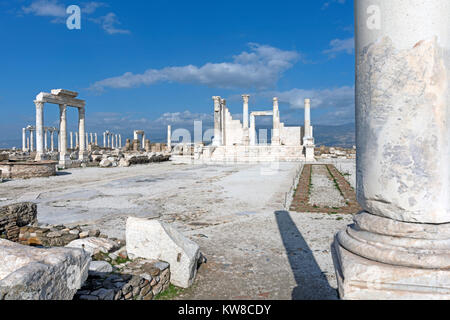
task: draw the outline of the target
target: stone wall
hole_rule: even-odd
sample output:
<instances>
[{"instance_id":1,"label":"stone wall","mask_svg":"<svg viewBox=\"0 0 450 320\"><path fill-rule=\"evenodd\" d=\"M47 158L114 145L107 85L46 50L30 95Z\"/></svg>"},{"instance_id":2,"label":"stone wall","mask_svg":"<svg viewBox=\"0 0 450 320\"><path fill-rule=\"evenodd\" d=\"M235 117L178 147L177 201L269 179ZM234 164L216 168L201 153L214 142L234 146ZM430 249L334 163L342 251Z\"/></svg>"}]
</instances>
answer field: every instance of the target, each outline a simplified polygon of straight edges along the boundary
<instances>
[{"instance_id":1,"label":"stone wall","mask_svg":"<svg viewBox=\"0 0 450 320\"><path fill-rule=\"evenodd\" d=\"M56 175L56 168L57 162L49 161L44 161L38 162L28 161L24 162L20 161L4 161L0 163L0 169L2 172L2 179L24 179L36 177L47 177Z\"/></svg>"},{"instance_id":2,"label":"stone wall","mask_svg":"<svg viewBox=\"0 0 450 320\"><path fill-rule=\"evenodd\" d=\"M126 262L117 266L116 272L104 273L106 272L91 273L88 279L80 290L76 294L74 299L79 300L151 300L157 295L168 288L170 284L170 273L169 264L164 262L153 260L138 259Z\"/></svg>"},{"instance_id":3,"label":"stone wall","mask_svg":"<svg viewBox=\"0 0 450 320\"><path fill-rule=\"evenodd\" d=\"M37 224L37 205L33 203L26 202L0 207L0 237L2 237L15 242L18 242L19 239L20 227L26 226L30 224Z\"/></svg>"}]
</instances>

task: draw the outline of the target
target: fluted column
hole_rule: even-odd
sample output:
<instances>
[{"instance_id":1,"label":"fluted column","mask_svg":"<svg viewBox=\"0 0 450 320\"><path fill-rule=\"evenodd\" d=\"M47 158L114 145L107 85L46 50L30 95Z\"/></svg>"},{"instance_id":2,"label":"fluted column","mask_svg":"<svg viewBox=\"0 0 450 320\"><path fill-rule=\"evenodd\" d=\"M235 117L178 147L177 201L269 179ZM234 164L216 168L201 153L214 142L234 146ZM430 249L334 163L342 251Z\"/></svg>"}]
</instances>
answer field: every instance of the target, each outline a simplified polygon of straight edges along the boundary
<instances>
[{"instance_id":1,"label":"fluted column","mask_svg":"<svg viewBox=\"0 0 450 320\"><path fill-rule=\"evenodd\" d=\"M142 134L142 149L145 149L145 138L146 138L145 134Z\"/></svg>"},{"instance_id":2,"label":"fluted column","mask_svg":"<svg viewBox=\"0 0 450 320\"><path fill-rule=\"evenodd\" d=\"M107 147L106 138L106 132L104 132L103 135L103 147L106 148Z\"/></svg>"},{"instance_id":3,"label":"fluted column","mask_svg":"<svg viewBox=\"0 0 450 320\"><path fill-rule=\"evenodd\" d=\"M96 132L94 136L95 138L95 145L98 146L98 136Z\"/></svg>"},{"instance_id":4,"label":"fluted column","mask_svg":"<svg viewBox=\"0 0 450 320\"><path fill-rule=\"evenodd\" d=\"M420 0L399 1L385 0L359 0L355 2L356 25L356 89L357 199L363 210L354 217L354 223L338 234L333 246L333 252L340 295L345 299L450 299L450 92L450 0Z\"/></svg>"},{"instance_id":5,"label":"fluted column","mask_svg":"<svg viewBox=\"0 0 450 320\"><path fill-rule=\"evenodd\" d=\"M44 103L42 102L35 101L36 109L36 156L35 160L38 161L42 160L44 153L44 134L43 136L44 126L43 128L44 120L43 111L44 107Z\"/></svg>"},{"instance_id":6,"label":"fluted column","mask_svg":"<svg viewBox=\"0 0 450 320\"><path fill-rule=\"evenodd\" d=\"M70 132L70 149L73 150L73 132Z\"/></svg>"},{"instance_id":7,"label":"fluted column","mask_svg":"<svg viewBox=\"0 0 450 320\"><path fill-rule=\"evenodd\" d=\"M122 141L121 134L118 135L119 141L119 148L122 148Z\"/></svg>"}]
</instances>

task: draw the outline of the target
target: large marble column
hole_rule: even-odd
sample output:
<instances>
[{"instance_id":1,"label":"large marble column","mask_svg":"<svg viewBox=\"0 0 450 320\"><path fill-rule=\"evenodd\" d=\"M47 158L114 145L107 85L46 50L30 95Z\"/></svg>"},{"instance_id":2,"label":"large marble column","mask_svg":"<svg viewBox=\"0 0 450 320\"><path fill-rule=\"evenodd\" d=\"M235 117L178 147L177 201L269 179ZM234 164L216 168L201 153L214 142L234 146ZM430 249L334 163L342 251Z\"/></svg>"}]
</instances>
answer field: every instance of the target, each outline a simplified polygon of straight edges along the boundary
<instances>
[{"instance_id":1,"label":"large marble column","mask_svg":"<svg viewBox=\"0 0 450 320\"><path fill-rule=\"evenodd\" d=\"M96 132L94 135L95 141L95 145L98 146L98 136Z\"/></svg>"},{"instance_id":2,"label":"large marble column","mask_svg":"<svg viewBox=\"0 0 450 320\"><path fill-rule=\"evenodd\" d=\"M24 127L22 130L22 151L25 152L26 152L27 148L26 147L26 130Z\"/></svg>"},{"instance_id":3,"label":"large marble column","mask_svg":"<svg viewBox=\"0 0 450 320\"><path fill-rule=\"evenodd\" d=\"M79 133L77 132L75 132L75 149L79 149Z\"/></svg>"},{"instance_id":4,"label":"large marble column","mask_svg":"<svg viewBox=\"0 0 450 320\"><path fill-rule=\"evenodd\" d=\"M275 146L279 146L281 144L280 135L280 124L279 107L278 98L274 97L273 100L273 127L271 141L271 145Z\"/></svg>"},{"instance_id":5,"label":"large marble column","mask_svg":"<svg viewBox=\"0 0 450 320\"><path fill-rule=\"evenodd\" d=\"M169 150L170 152L171 150L171 127L172 126L168 125L167 134L167 146ZM215 127L213 128L215 129ZM215 132L215 130L213 131Z\"/></svg>"},{"instance_id":6,"label":"large marble column","mask_svg":"<svg viewBox=\"0 0 450 320\"><path fill-rule=\"evenodd\" d=\"M122 141L121 134L119 134L118 137L119 141L119 145L118 145L121 150L122 146Z\"/></svg>"},{"instance_id":7,"label":"large marble column","mask_svg":"<svg viewBox=\"0 0 450 320\"><path fill-rule=\"evenodd\" d=\"M78 108L79 118L79 160L83 161L87 159L85 140L85 109L84 107L82 108Z\"/></svg>"},{"instance_id":8,"label":"large marble column","mask_svg":"<svg viewBox=\"0 0 450 320\"><path fill-rule=\"evenodd\" d=\"M244 94L246 95L242 95L243 101L243 140L242 142L244 146L248 146L250 144L249 131L249 110L248 112L249 104L249 99L250 95Z\"/></svg>"},{"instance_id":9,"label":"large marble column","mask_svg":"<svg viewBox=\"0 0 450 320\"><path fill-rule=\"evenodd\" d=\"M226 112L227 108L226 107L226 99L221 99L221 135L222 145L226 146Z\"/></svg>"},{"instance_id":10,"label":"large marble column","mask_svg":"<svg viewBox=\"0 0 450 320\"><path fill-rule=\"evenodd\" d=\"M44 134L43 136L44 126L43 128L44 120L43 111L44 107L44 103L36 101L35 103L36 107L36 156L34 160L39 161L43 160L44 152Z\"/></svg>"},{"instance_id":11,"label":"large marble column","mask_svg":"<svg viewBox=\"0 0 450 320\"><path fill-rule=\"evenodd\" d=\"M70 132L70 149L74 150L73 149L73 132Z\"/></svg>"},{"instance_id":12,"label":"large marble column","mask_svg":"<svg viewBox=\"0 0 450 320\"><path fill-rule=\"evenodd\" d=\"M250 114L250 123L249 134L250 144L251 146L255 146L256 144L256 131L255 116L254 114Z\"/></svg>"},{"instance_id":13,"label":"large marble column","mask_svg":"<svg viewBox=\"0 0 450 320\"><path fill-rule=\"evenodd\" d=\"M146 138L145 134L142 134L142 149L145 149L145 139L146 141L145 137Z\"/></svg>"},{"instance_id":14,"label":"large marble column","mask_svg":"<svg viewBox=\"0 0 450 320\"><path fill-rule=\"evenodd\" d=\"M48 145L47 141L48 141L47 129L45 127L44 130L44 152L47 152L48 150Z\"/></svg>"},{"instance_id":15,"label":"large marble column","mask_svg":"<svg viewBox=\"0 0 450 320\"><path fill-rule=\"evenodd\" d=\"M310 115L311 101L310 99L305 99L304 102L304 132L303 143L305 151L305 160L308 161L315 161L314 154L315 144L314 139L312 134L311 117Z\"/></svg>"},{"instance_id":16,"label":"large marble column","mask_svg":"<svg viewBox=\"0 0 450 320\"><path fill-rule=\"evenodd\" d=\"M106 138L106 132L104 132L103 135L103 147L106 148L107 147Z\"/></svg>"},{"instance_id":17,"label":"large marble column","mask_svg":"<svg viewBox=\"0 0 450 320\"><path fill-rule=\"evenodd\" d=\"M355 216L353 225L338 234L333 245L333 252L340 295L343 299L450 299L450 106L450 0L415 0L403 1L381 0L359 0L355 2L356 24L356 128L357 158L357 199L364 211Z\"/></svg>"},{"instance_id":18,"label":"large marble column","mask_svg":"<svg viewBox=\"0 0 450 320\"><path fill-rule=\"evenodd\" d=\"M311 125L310 106L310 99L305 99L304 102L304 123L305 137L309 137L308 138L312 136L311 133Z\"/></svg>"},{"instance_id":19,"label":"large marble column","mask_svg":"<svg viewBox=\"0 0 450 320\"><path fill-rule=\"evenodd\" d=\"M59 129L60 133L60 144L61 142L59 160L60 165L65 166L66 166L69 159L68 155L67 154L67 117L66 119L67 111L67 105L59 105L60 113L60 125Z\"/></svg>"},{"instance_id":20,"label":"large marble column","mask_svg":"<svg viewBox=\"0 0 450 320\"><path fill-rule=\"evenodd\" d=\"M50 138L51 150L53 153L54 151L54 130L52 129Z\"/></svg>"},{"instance_id":21,"label":"large marble column","mask_svg":"<svg viewBox=\"0 0 450 320\"><path fill-rule=\"evenodd\" d=\"M221 98L218 96L213 96L212 98L214 101L214 131L213 146L218 146L222 145L221 123L222 118L221 107Z\"/></svg>"},{"instance_id":22,"label":"large marble column","mask_svg":"<svg viewBox=\"0 0 450 320\"><path fill-rule=\"evenodd\" d=\"M30 152L34 152L35 151L34 148L34 130L30 130Z\"/></svg>"}]
</instances>

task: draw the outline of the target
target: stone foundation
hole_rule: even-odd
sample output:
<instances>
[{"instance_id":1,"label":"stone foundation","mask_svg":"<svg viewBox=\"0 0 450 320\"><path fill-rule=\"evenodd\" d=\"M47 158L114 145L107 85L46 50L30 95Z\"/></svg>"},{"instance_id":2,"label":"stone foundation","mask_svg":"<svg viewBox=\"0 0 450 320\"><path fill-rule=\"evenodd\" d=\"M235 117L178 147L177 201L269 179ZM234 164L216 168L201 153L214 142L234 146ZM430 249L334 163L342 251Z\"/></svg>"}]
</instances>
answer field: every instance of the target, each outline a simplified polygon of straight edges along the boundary
<instances>
[{"instance_id":1,"label":"stone foundation","mask_svg":"<svg viewBox=\"0 0 450 320\"><path fill-rule=\"evenodd\" d=\"M19 229L24 226L37 223L37 207L35 203L21 203L0 207L0 236L1 236L9 240L17 242L19 239Z\"/></svg>"},{"instance_id":2,"label":"stone foundation","mask_svg":"<svg viewBox=\"0 0 450 320\"><path fill-rule=\"evenodd\" d=\"M56 175L56 168L57 162L51 161L38 161L40 162L28 161L23 162L21 161L2 161L0 164L0 169L2 172L2 179L24 179L38 177L47 177Z\"/></svg>"},{"instance_id":3,"label":"stone foundation","mask_svg":"<svg viewBox=\"0 0 450 320\"><path fill-rule=\"evenodd\" d=\"M170 283L170 273L169 264L164 262L153 260L138 259L136 260L127 262L117 266L119 273L95 273L91 275L81 289L75 296L75 300L151 300L157 295L168 288Z\"/></svg>"}]
</instances>

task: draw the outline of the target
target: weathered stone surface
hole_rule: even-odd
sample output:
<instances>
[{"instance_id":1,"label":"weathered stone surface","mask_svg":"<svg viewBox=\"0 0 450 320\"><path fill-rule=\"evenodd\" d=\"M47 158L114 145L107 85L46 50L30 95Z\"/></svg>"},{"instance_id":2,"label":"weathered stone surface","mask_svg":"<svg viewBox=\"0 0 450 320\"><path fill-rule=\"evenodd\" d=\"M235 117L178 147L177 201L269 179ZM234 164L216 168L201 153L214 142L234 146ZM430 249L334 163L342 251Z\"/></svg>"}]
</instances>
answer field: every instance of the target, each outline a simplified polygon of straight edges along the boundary
<instances>
[{"instance_id":1,"label":"weathered stone surface","mask_svg":"<svg viewBox=\"0 0 450 320\"><path fill-rule=\"evenodd\" d=\"M88 252L92 256L100 252L104 253L108 253L119 248L116 242L112 240L103 238L99 238L89 237L90 238L78 239L73 241L69 243L66 247L71 248L78 248L83 249Z\"/></svg>"},{"instance_id":2,"label":"weathered stone surface","mask_svg":"<svg viewBox=\"0 0 450 320\"><path fill-rule=\"evenodd\" d=\"M112 163L111 161L107 159L103 159L103 161L102 159L99 165L101 167L106 167L104 168L111 167L112 167Z\"/></svg>"},{"instance_id":3,"label":"weathered stone surface","mask_svg":"<svg viewBox=\"0 0 450 320\"><path fill-rule=\"evenodd\" d=\"M19 228L31 224L37 223L37 207L35 203L25 202L2 207L0 207L0 235L5 234L7 239L13 241L17 242L19 239Z\"/></svg>"},{"instance_id":4,"label":"weathered stone surface","mask_svg":"<svg viewBox=\"0 0 450 320\"><path fill-rule=\"evenodd\" d=\"M92 261L89 266L89 273L111 273L113 270L112 265L105 261Z\"/></svg>"},{"instance_id":5,"label":"weathered stone surface","mask_svg":"<svg viewBox=\"0 0 450 320\"><path fill-rule=\"evenodd\" d=\"M90 259L89 255L79 249L59 248L40 249L22 245L6 240L0 239L0 261L2 261L0 268L0 300L71 300L76 292L87 278Z\"/></svg>"},{"instance_id":6,"label":"weathered stone surface","mask_svg":"<svg viewBox=\"0 0 450 320\"><path fill-rule=\"evenodd\" d=\"M195 278L197 271L197 262L200 256L199 246L194 242L185 237L173 227L163 222L156 220L151 220L129 217L127 221L126 230L126 234L127 252L130 257L141 257L147 259L153 259L165 261L170 264L171 276L171 281L174 285L185 288L191 286Z\"/></svg>"}]
</instances>

